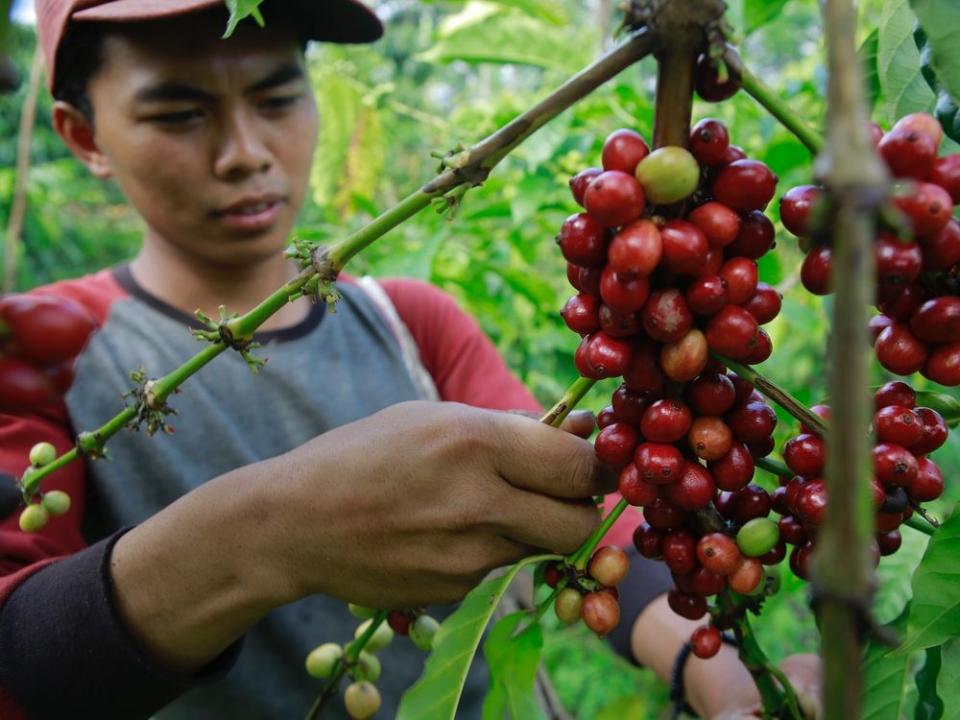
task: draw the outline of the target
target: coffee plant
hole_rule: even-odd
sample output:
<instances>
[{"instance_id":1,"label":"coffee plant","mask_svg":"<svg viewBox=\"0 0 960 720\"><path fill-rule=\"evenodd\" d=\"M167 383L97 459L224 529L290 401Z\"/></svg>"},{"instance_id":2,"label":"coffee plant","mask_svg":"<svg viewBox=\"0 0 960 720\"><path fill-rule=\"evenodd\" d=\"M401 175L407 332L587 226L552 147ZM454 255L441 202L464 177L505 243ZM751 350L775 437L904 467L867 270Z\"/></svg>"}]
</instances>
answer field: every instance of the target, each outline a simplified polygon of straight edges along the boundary
<instances>
[{"instance_id":1,"label":"coffee plant","mask_svg":"<svg viewBox=\"0 0 960 720\"><path fill-rule=\"evenodd\" d=\"M378 651L399 635L430 654L423 677L404 695L399 718L454 717L467 669L502 598L517 574L532 567L537 586L535 610L507 614L490 628L484 645L492 680L484 716L537 717L532 685L543 642L540 620L551 610L564 625L581 621L598 636L608 634L620 620L618 585L629 571L628 554L603 538L629 505L644 511L632 539L640 555L665 562L675 582L668 604L679 616L704 622L689 639L696 657L713 658L729 632L763 699L763 717L803 718L795 691L763 651L751 625L780 584L770 569L782 563L809 585L822 636L826 718L900 717L884 681L906 674L918 650L927 655L916 682L924 718L944 717L960 703L957 686L960 581L955 558L960 516L937 519L923 504L939 499L951 478L930 457L960 418L960 403L945 393L914 390L908 382L892 381L868 391L868 347L886 371L951 387L960 383L960 228L953 209L960 200L960 154L941 149L960 140L960 64L949 42L960 32L960 11L948 0L913 2L920 24L911 38L923 60L922 86L936 101L934 113L907 112L887 131L867 121L858 55L845 28L853 27L850 0L826 0L824 18L829 75L828 114L824 139L751 73L732 46L722 0L627 1L620 44L527 111L481 142L443 154L439 175L357 232L327 247L300 237L288 252L301 263L302 273L244 315L201 316L203 351L161 379L134 370L126 408L101 427L79 433L75 448L59 456L48 442L33 447L20 478L22 531L36 532L70 508L68 495L41 489L44 478L78 457L103 458L107 442L124 428L171 432L169 398L185 380L228 349L240 351L255 372L263 362L251 341L255 329L286 303L305 294L335 306L337 275L361 250L429 205L452 217L503 158L552 118L646 56L656 56L658 73L652 138L626 126L608 135L598 159L569 178L571 213L555 237L575 293L560 311L565 325L582 338L572 360L580 376L541 420L557 427L598 380L621 378L598 422L596 455L619 472L619 500L592 536L572 556L532 556L483 582L441 626L420 608L349 608L362 622L347 646L323 641L305 659L306 671L322 684L308 716L317 718L348 676L343 701L352 718L371 718L380 707ZM741 90L749 94L817 157L810 184L789 189L779 200L779 219L806 253L799 276L806 291L834 295L828 398L809 409L756 369L775 351L764 326L781 313L781 292L761 277L760 262L774 250L774 222L764 213L777 196L777 175L734 144L736 128L709 116L690 126L693 96L719 104ZM16 412L57 403L72 381L72 361L97 326L81 307L36 295L10 295L0 301L0 410ZM880 625L870 612L877 563L900 550L903 526L932 537L913 575L913 598L890 625ZM775 404L798 421L798 429L774 457ZM258 18L258 0L231 4L231 29L248 15ZM781 478L773 492L754 480L758 468Z\"/></svg>"}]
</instances>

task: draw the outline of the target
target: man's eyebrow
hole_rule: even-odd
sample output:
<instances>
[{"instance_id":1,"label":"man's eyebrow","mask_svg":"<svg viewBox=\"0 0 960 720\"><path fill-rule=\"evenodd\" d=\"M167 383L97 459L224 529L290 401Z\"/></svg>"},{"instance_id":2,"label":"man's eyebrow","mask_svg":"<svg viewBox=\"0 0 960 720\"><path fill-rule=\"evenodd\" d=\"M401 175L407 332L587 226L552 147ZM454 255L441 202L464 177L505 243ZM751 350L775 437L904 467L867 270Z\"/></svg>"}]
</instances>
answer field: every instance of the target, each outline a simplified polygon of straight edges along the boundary
<instances>
[{"instance_id":1,"label":"man's eyebrow","mask_svg":"<svg viewBox=\"0 0 960 720\"><path fill-rule=\"evenodd\" d=\"M139 102L180 101L211 102L217 100L215 95L188 84L177 82L163 82L141 89L135 95L134 99ZM258 92L282 85L305 76L303 70L297 63L285 63L269 74L249 87L246 92Z\"/></svg>"},{"instance_id":2,"label":"man's eyebrow","mask_svg":"<svg viewBox=\"0 0 960 720\"><path fill-rule=\"evenodd\" d=\"M298 80L304 77L304 73L302 67L295 63L285 63L271 73L248 88L247 92L258 92L288 83L294 80Z\"/></svg>"}]
</instances>

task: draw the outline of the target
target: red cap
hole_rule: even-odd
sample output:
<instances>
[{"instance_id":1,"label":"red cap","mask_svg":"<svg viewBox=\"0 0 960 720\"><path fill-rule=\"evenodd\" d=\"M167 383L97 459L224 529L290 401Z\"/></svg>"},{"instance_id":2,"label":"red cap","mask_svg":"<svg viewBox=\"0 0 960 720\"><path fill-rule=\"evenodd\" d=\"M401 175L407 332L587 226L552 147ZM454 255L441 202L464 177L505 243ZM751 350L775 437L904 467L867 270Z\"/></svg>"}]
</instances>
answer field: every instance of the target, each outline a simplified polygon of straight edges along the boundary
<instances>
[{"instance_id":1,"label":"red cap","mask_svg":"<svg viewBox=\"0 0 960 720\"><path fill-rule=\"evenodd\" d=\"M36 0L37 30L46 65L48 87L52 89L57 51L69 22L113 22L122 23L153 20L172 17L219 6L226 8L223 0ZM379 39L383 33L383 27L376 15L359 0L283 0L284 6L294 6L298 17L298 28L304 31L304 38L342 43L365 43Z\"/></svg>"}]
</instances>

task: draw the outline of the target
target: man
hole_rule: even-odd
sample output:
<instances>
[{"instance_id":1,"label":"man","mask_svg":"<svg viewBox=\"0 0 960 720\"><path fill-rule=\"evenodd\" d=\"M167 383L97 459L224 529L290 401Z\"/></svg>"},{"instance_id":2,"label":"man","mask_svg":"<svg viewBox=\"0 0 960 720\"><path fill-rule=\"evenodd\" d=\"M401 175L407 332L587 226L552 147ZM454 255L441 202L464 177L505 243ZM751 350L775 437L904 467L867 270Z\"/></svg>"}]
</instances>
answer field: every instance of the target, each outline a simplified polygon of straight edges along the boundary
<instances>
[{"instance_id":1,"label":"man","mask_svg":"<svg viewBox=\"0 0 960 720\"><path fill-rule=\"evenodd\" d=\"M341 282L344 298L333 316L304 299L286 305L257 333L269 362L256 380L236 352L223 357L189 381L172 403L179 412L175 439L126 434L110 445L112 462L75 463L52 477L44 489L67 489L75 507L34 539L24 540L11 516L2 524L3 577L0 584L0 710L35 717L298 717L318 690L302 670L303 657L317 643L347 640L353 625L343 600L382 608L454 602L491 570L544 548L570 553L597 525L590 497L613 487L587 441L502 410L536 410L538 405L506 368L480 330L448 297L424 284L393 280L382 284L403 325L390 322L390 310L355 283ZM220 40L226 17L220 0L39 0L38 29L49 72L57 133L94 175L115 180L145 221L144 245L132 263L42 290L82 302L103 325L79 357L65 412L3 418L0 428L0 470L19 475L31 443L52 439L61 451L71 444L72 431L96 427L115 413L130 370L143 365L151 378L165 374L200 347L184 329L196 308L215 316L218 305L244 313L298 271L282 252L305 192L317 131L316 109L302 58L306 39L367 43L382 33L378 19L357 0L265 3L266 29L247 22L229 40ZM691 628L657 601L634 622L644 605L668 587L663 569L640 563L625 594L621 646L664 674ZM720 715L741 687L748 706L756 700L749 674L728 654L708 670L692 661L686 675L690 700L708 716ZM408 643L396 642L383 653L383 717L392 717L401 693L418 676L423 658ZM395 335L409 332L443 403L425 402ZM476 662L461 705L462 717L478 717L485 678Z\"/></svg>"}]
</instances>

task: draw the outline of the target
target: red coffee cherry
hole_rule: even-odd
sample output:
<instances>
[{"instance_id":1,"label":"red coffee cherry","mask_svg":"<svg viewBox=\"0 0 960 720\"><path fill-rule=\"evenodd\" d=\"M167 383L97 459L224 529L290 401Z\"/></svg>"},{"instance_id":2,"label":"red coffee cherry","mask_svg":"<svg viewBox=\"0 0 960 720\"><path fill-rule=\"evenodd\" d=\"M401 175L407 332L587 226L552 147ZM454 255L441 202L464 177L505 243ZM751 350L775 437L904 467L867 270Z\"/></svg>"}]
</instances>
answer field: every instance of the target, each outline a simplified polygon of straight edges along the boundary
<instances>
[{"instance_id":1,"label":"red coffee cherry","mask_svg":"<svg viewBox=\"0 0 960 720\"><path fill-rule=\"evenodd\" d=\"M659 352L656 346L652 343L644 341L636 341L634 345L632 357L627 369L623 374L624 383L632 390L657 394L661 392L665 380L659 366Z\"/></svg>"},{"instance_id":2,"label":"red coffee cherry","mask_svg":"<svg viewBox=\"0 0 960 720\"><path fill-rule=\"evenodd\" d=\"M728 147L724 155L723 162L719 165L723 166L728 165L735 161L748 158L745 152L741 147L730 144Z\"/></svg>"},{"instance_id":3,"label":"red coffee cherry","mask_svg":"<svg viewBox=\"0 0 960 720\"><path fill-rule=\"evenodd\" d=\"M706 166L716 165L722 162L729 143L729 134L727 128L721 121L710 118L704 118L695 125L690 134L690 150L699 163Z\"/></svg>"},{"instance_id":4,"label":"red coffee cherry","mask_svg":"<svg viewBox=\"0 0 960 720\"><path fill-rule=\"evenodd\" d=\"M800 237L810 237L809 218L810 212L822 195L822 188L812 185L802 185L791 189L781 198L780 205L781 220L786 229L793 234Z\"/></svg>"},{"instance_id":5,"label":"red coffee cherry","mask_svg":"<svg viewBox=\"0 0 960 720\"><path fill-rule=\"evenodd\" d=\"M819 246L811 250L805 258L801 266L801 282L808 291L816 295L827 295L832 292L831 277L831 249L826 246Z\"/></svg>"},{"instance_id":6,"label":"red coffee cherry","mask_svg":"<svg viewBox=\"0 0 960 720\"><path fill-rule=\"evenodd\" d=\"M584 377L596 380L602 379L607 376L599 371L590 361L588 353L592 336L584 336L577 348L574 355L574 364L579 374Z\"/></svg>"},{"instance_id":7,"label":"red coffee cherry","mask_svg":"<svg viewBox=\"0 0 960 720\"><path fill-rule=\"evenodd\" d=\"M742 257L733 257L725 262L721 268L719 275L726 284L728 303L736 305L740 305L748 301L756 293L758 281L758 267L755 261Z\"/></svg>"},{"instance_id":8,"label":"red coffee cherry","mask_svg":"<svg viewBox=\"0 0 960 720\"><path fill-rule=\"evenodd\" d=\"M685 295L686 301L690 310L699 315L708 316L719 312L728 303L727 290L723 280L719 275L705 275L694 279L687 288Z\"/></svg>"},{"instance_id":9,"label":"red coffee cherry","mask_svg":"<svg viewBox=\"0 0 960 720\"><path fill-rule=\"evenodd\" d=\"M652 293L642 311L643 326L648 336L654 340L661 342L672 342L681 338L689 331L693 324L693 317L687 305L683 295L678 289L672 288L667 290L657 291Z\"/></svg>"},{"instance_id":10,"label":"red coffee cherry","mask_svg":"<svg viewBox=\"0 0 960 720\"><path fill-rule=\"evenodd\" d=\"M615 545L609 545L598 548L594 553L588 565L588 573L603 586L616 586L625 578L629 570L629 561L626 553L619 547Z\"/></svg>"},{"instance_id":11,"label":"red coffee cherry","mask_svg":"<svg viewBox=\"0 0 960 720\"><path fill-rule=\"evenodd\" d=\"M709 345L712 350L736 360L742 360L748 357L756 346L759 327L755 318L747 311L737 306L729 305L711 317L707 325L706 336Z\"/></svg>"},{"instance_id":12,"label":"red coffee cherry","mask_svg":"<svg viewBox=\"0 0 960 720\"><path fill-rule=\"evenodd\" d=\"M882 332L888 327L894 323L893 319L885 315L878 315L873 317L872 317L868 323L868 329L871 340L871 344L875 345L877 339Z\"/></svg>"},{"instance_id":13,"label":"red coffee cherry","mask_svg":"<svg viewBox=\"0 0 960 720\"><path fill-rule=\"evenodd\" d=\"M584 598L581 612L585 624L595 633L599 636L604 636L614 629L619 622L620 616L619 602L610 594L602 591L588 593Z\"/></svg>"},{"instance_id":14,"label":"red coffee cherry","mask_svg":"<svg viewBox=\"0 0 960 720\"><path fill-rule=\"evenodd\" d=\"M703 373L686 387L686 398L692 411L698 415L720 416L726 413L734 404L736 396L733 384L728 376L720 373Z\"/></svg>"},{"instance_id":15,"label":"red coffee cherry","mask_svg":"<svg viewBox=\"0 0 960 720\"><path fill-rule=\"evenodd\" d=\"M572 330L581 335L585 335L595 332L600 329L598 313L600 303L598 299L593 296L581 293L568 299L561 311L565 324Z\"/></svg>"},{"instance_id":16,"label":"red coffee cherry","mask_svg":"<svg viewBox=\"0 0 960 720\"><path fill-rule=\"evenodd\" d=\"M786 555L786 545L785 543L781 538L771 550L759 557L759 559L762 565L767 566L777 565L785 559Z\"/></svg>"},{"instance_id":17,"label":"red coffee cherry","mask_svg":"<svg viewBox=\"0 0 960 720\"><path fill-rule=\"evenodd\" d=\"M774 287L762 282L758 282L755 294L741 306L753 315L759 325L765 324L776 318L782 308L782 296Z\"/></svg>"},{"instance_id":18,"label":"red coffee cherry","mask_svg":"<svg viewBox=\"0 0 960 720\"><path fill-rule=\"evenodd\" d=\"M795 547L790 555L789 562L791 571L798 577L805 580L809 580L809 560L814 548L813 543L807 541L804 545Z\"/></svg>"},{"instance_id":19,"label":"red coffee cherry","mask_svg":"<svg viewBox=\"0 0 960 720\"><path fill-rule=\"evenodd\" d=\"M747 402L756 392L756 391L751 383L731 372L726 375L731 381L735 389L736 395L735 403L739 405Z\"/></svg>"},{"instance_id":20,"label":"red coffee cherry","mask_svg":"<svg viewBox=\"0 0 960 720\"><path fill-rule=\"evenodd\" d=\"M406 612L399 610L393 610L388 614L387 622L390 628L397 634L403 636L408 635L411 623L411 618Z\"/></svg>"},{"instance_id":21,"label":"red coffee cherry","mask_svg":"<svg viewBox=\"0 0 960 720\"><path fill-rule=\"evenodd\" d=\"M751 484L733 494L731 499L730 518L740 523L745 523L752 519L769 515L771 504L769 495L766 490L756 485Z\"/></svg>"},{"instance_id":22,"label":"red coffee cherry","mask_svg":"<svg viewBox=\"0 0 960 720\"><path fill-rule=\"evenodd\" d=\"M618 421L617 417L612 406L605 406L597 415L597 425L600 430Z\"/></svg>"},{"instance_id":23,"label":"red coffee cherry","mask_svg":"<svg viewBox=\"0 0 960 720\"><path fill-rule=\"evenodd\" d=\"M755 341L755 346L747 357L743 359L744 364L753 365L761 363L768 359L771 355L773 350L771 339L764 329L760 328Z\"/></svg>"},{"instance_id":24,"label":"red coffee cherry","mask_svg":"<svg viewBox=\"0 0 960 720\"><path fill-rule=\"evenodd\" d=\"M713 195L720 202L740 212L746 212L763 209L774 196L777 178L764 163L755 160L745 159L736 161L722 168L714 180L712 186Z\"/></svg>"},{"instance_id":25,"label":"red coffee cherry","mask_svg":"<svg viewBox=\"0 0 960 720\"><path fill-rule=\"evenodd\" d=\"M728 583L730 588L736 592L743 594L748 594L754 592L760 584L763 578L763 570L761 561L757 558L744 558L736 571L728 577Z\"/></svg>"},{"instance_id":26,"label":"red coffee cherry","mask_svg":"<svg viewBox=\"0 0 960 720\"><path fill-rule=\"evenodd\" d=\"M599 267L605 264L607 240L605 230L595 218L585 213L572 215L564 222L557 240L564 258L579 266Z\"/></svg>"},{"instance_id":27,"label":"red coffee cherry","mask_svg":"<svg viewBox=\"0 0 960 720\"><path fill-rule=\"evenodd\" d=\"M947 191L934 183L918 182L900 186L895 192L893 198L895 204L908 218L915 235L919 237L930 237L941 231L951 218L953 207L952 199Z\"/></svg>"},{"instance_id":28,"label":"red coffee cherry","mask_svg":"<svg viewBox=\"0 0 960 720\"><path fill-rule=\"evenodd\" d=\"M684 510L695 511L705 507L710 504L716 492L716 486L710 473L698 463L690 461L686 463L679 478L667 488L667 499L675 505Z\"/></svg>"},{"instance_id":29,"label":"red coffee cherry","mask_svg":"<svg viewBox=\"0 0 960 720\"><path fill-rule=\"evenodd\" d=\"M786 542L795 545L801 544L805 541L806 533L800 521L791 515L785 515L778 521L778 528L782 539Z\"/></svg>"},{"instance_id":30,"label":"red coffee cherry","mask_svg":"<svg viewBox=\"0 0 960 720\"><path fill-rule=\"evenodd\" d=\"M743 559L735 540L726 534L716 532L702 536L697 545L696 554L699 561L705 568L721 575L729 575L736 571Z\"/></svg>"},{"instance_id":31,"label":"red coffee cherry","mask_svg":"<svg viewBox=\"0 0 960 720\"><path fill-rule=\"evenodd\" d=\"M875 474L878 480L888 486L909 486L910 482L916 479L918 472L917 460L910 451L899 445L888 443L878 443L873 450Z\"/></svg>"},{"instance_id":32,"label":"red coffee cherry","mask_svg":"<svg viewBox=\"0 0 960 720\"><path fill-rule=\"evenodd\" d=\"M928 352L926 344L913 335L905 324L894 323L880 333L875 344L875 350L877 358L881 365L892 372L901 375L909 375L921 369L926 361Z\"/></svg>"},{"instance_id":33,"label":"red coffee cherry","mask_svg":"<svg viewBox=\"0 0 960 720\"><path fill-rule=\"evenodd\" d=\"M892 131L914 131L929 136L938 148L943 138L943 131L938 120L930 114L920 112L909 114L899 119L893 126Z\"/></svg>"},{"instance_id":34,"label":"red coffee cherry","mask_svg":"<svg viewBox=\"0 0 960 720\"><path fill-rule=\"evenodd\" d=\"M816 478L808 482L799 490L796 501L797 511L800 519L805 525L817 527L822 524L825 516L828 499L827 487L821 478Z\"/></svg>"},{"instance_id":35,"label":"red coffee cherry","mask_svg":"<svg viewBox=\"0 0 960 720\"><path fill-rule=\"evenodd\" d=\"M602 269L597 267L586 268L567 262L567 278L571 285L577 290L582 293L593 295L599 297L599 292L600 280Z\"/></svg>"},{"instance_id":36,"label":"red coffee cherry","mask_svg":"<svg viewBox=\"0 0 960 720\"><path fill-rule=\"evenodd\" d=\"M71 299L34 294L13 294L0 299L0 323L11 337L15 354L21 359L44 365L52 365L71 361L79 354L97 327L96 321L84 307Z\"/></svg>"},{"instance_id":37,"label":"red coffee cherry","mask_svg":"<svg viewBox=\"0 0 960 720\"><path fill-rule=\"evenodd\" d=\"M621 275L615 272L609 264L602 272L600 286L600 295L604 303L612 310L618 313L625 314L635 313L642 309L650 294L650 285L647 277L638 275Z\"/></svg>"},{"instance_id":38,"label":"red coffee cherry","mask_svg":"<svg viewBox=\"0 0 960 720\"><path fill-rule=\"evenodd\" d=\"M695 224L681 220L670 220L660 229L663 251L663 260L666 268L671 272L684 275L695 275L700 273L704 268L709 247L706 236Z\"/></svg>"},{"instance_id":39,"label":"red coffee cherry","mask_svg":"<svg viewBox=\"0 0 960 720\"><path fill-rule=\"evenodd\" d=\"M729 427L718 417L703 416L695 419L692 424L688 436L688 441L692 450L699 458L709 461L715 461L721 459L731 450L733 443L733 436Z\"/></svg>"},{"instance_id":40,"label":"red coffee cherry","mask_svg":"<svg viewBox=\"0 0 960 720\"><path fill-rule=\"evenodd\" d=\"M892 130L883 137L878 146L878 150L895 177L904 178L913 178L917 180L925 180L932 174L937 154L937 147L932 138L925 134L905 129Z\"/></svg>"},{"instance_id":41,"label":"red coffee cherry","mask_svg":"<svg viewBox=\"0 0 960 720\"><path fill-rule=\"evenodd\" d=\"M711 625L698 627L692 634L691 637L692 652L698 657L704 659L708 659L717 655L722 644L722 639L719 630Z\"/></svg>"},{"instance_id":42,"label":"red coffee cherry","mask_svg":"<svg viewBox=\"0 0 960 720\"><path fill-rule=\"evenodd\" d=\"M960 204L960 153L953 154L939 158L935 161L934 168L930 178L930 181L943 188L949 193L954 204Z\"/></svg>"},{"instance_id":43,"label":"red coffee cherry","mask_svg":"<svg viewBox=\"0 0 960 720\"><path fill-rule=\"evenodd\" d=\"M585 206L589 214L605 227L613 227L625 225L639 218L645 206L644 193L637 179L631 174L616 170L602 172L588 185L584 193Z\"/></svg>"},{"instance_id":44,"label":"red coffee cherry","mask_svg":"<svg viewBox=\"0 0 960 720\"><path fill-rule=\"evenodd\" d=\"M949 270L960 261L960 223L954 219L950 219L940 231L930 237L918 239L923 252L923 271L940 271Z\"/></svg>"},{"instance_id":45,"label":"red coffee cherry","mask_svg":"<svg viewBox=\"0 0 960 720\"><path fill-rule=\"evenodd\" d=\"M769 436L758 441L744 443L748 448L751 454L755 460L766 457L775 449L775 442L773 436Z\"/></svg>"},{"instance_id":46,"label":"red coffee cherry","mask_svg":"<svg viewBox=\"0 0 960 720\"><path fill-rule=\"evenodd\" d=\"M617 416L621 421L629 423L635 427L639 428L644 412L652 401L649 393L632 390L623 383L611 396L612 407Z\"/></svg>"},{"instance_id":47,"label":"red coffee cherry","mask_svg":"<svg viewBox=\"0 0 960 720\"><path fill-rule=\"evenodd\" d=\"M682 617L693 620L697 620L703 617L707 612L707 604L705 600L702 596L695 595L677 590L668 592L668 604L673 611Z\"/></svg>"},{"instance_id":48,"label":"red coffee cherry","mask_svg":"<svg viewBox=\"0 0 960 720\"><path fill-rule=\"evenodd\" d=\"M13 357L0 357L0 408L11 410L24 410L37 408L53 401L57 398L56 390L48 377L32 364Z\"/></svg>"},{"instance_id":49,"label":"red coffee cherry","mask_svg":"<svg viewBox=\"0 0 960 720\"><path fill-rule=\"evenodd\" d=\"M634 530L633 537L634 544L638 552L644 557L651 559L662 559L662 533L651 527L648 523L643 522Z\"/></svg>"},{"instance_id":50,"label":"red coffee cherry","mask_svg":"<svg viewBox=\"0 0 960 720\"><path fill-rule=\"evenodd\" d=\"M696 540L692 534L684 530L676 530L666 534L663 539L662 546L664 561L674 574L686 574L691 572L696 568L697 548Z\"/></svg>"},{"instance_id":51,"label":"red coffee cherry","mask_svg":"<svg viewBox=\"0 0 960 720\"><path fill-rule=\"evenodd\" d=\"M640 427L642 435L649 441L657 443L670 443L678 441L689 432L692 421L692 416L688 407L680 401L667 399L661 399L650 405L644 413Z\"/></svg>"},{"instance_id":52,"label":"red coffee cherry","mask_svg":"<svg viewBox=\"0 0 960 720\"><path fill-rule=\"evenodd\" d=\"M600 331L589 337L586 354L587 359L592 367L604 377L615 377L623 374L629 365L632 348L630 344Z\"/></svg>"},{"instance_id":53,"label":"red coffee cherry","mask_svg":"<svg viewBox=\"0 0 960 720\"><path fill-rule=\"evenodd\" d=\"M720 68L708 54L701 54L698 58L695 71L695 89L700 98L708 102L720 102L733 96L740 89L740 79L729 66L725 65L726 75L721 77Z\"/></svg>"},{"instance_id":54,"label":"red coffee cherry","mask_svg":"<svg viewBox=\"0 0 960 720\"><path fill-rule=\"evenodd\" d=\"M903 286L886 282L878 285L877 301L876 306L884 315L893 320L902 321L908 320L929 296L926 288L916 282Z\"/></svg>"},{"instance_id":55,"label":"red coffee cherry","mask_svg":"<svg viewBox=\"0 0 960 720\"><path fill-rule=\"evenodd\" d=\"M671 444L647 442L639 444L634 455L634 461L642 479L649 483L661 485L671 483L680 477L685 461L679 450Z\"/></svg>"},{"instance_id":56,"label":"red coffee cherry","mask_svg":"<svg viewBox=\"0 0 960 720\"><path fill-rule=\"evenodd\" d=\"M618 273L648 275L658 266L663 253L663 245L660 232L655 224L648 220L638 220L622 228L614 237L609 247L608 254L609 266Z\"/></svg>"},{"instance_id":57,"label":"red coffee cherry","mask_svg":"<svg viewBox=\"0 0 960 720\"><path fill-rule=\"evenodd\" d=\"M922 439L909 448L915 455L923 455L934 451L944 444L948 435L948 428L942 416L934 410L924 407L914 409L922 425L923 431Z\"/></svg>"},{"instance_id":58,"label":"red coffee cherry","mask_svg":"<svg viewBox=\"0 0 960 720\"><path fill-rule=\"evenodd\" d=\"M688 214L687 220L698 227L706 237L711 248L718 248L728 246L736 240L741 230L741 219L738 213L722 203L711 201L696 208Z\"/></svg>"},{"instance_id":59,"label":"red coffee cherry","mask_svg":"<svg viewBox=\"0 0 960 720\"><path fill-rule=\"evenodd\" d=\"M727 422L737 440L746 443L759 443L772 435L777 423L776 413L764 402L749 402L742 405L736 406L727 416Z\"/></svg>"},{"instance_id":60,"label":"red coffee cherry","mask_svg":"<svg viewBox=\"0 0 960 720\"><path fill-rule=\"evenodd\" d=\"M917 476L907 484L906 489L911 500L918 503L936 500L942 495L945 486L943 476L937 464L928 458L924 457L917 460L918 470Z\"/></svg>"},{"instance_id":61,"label":"red coffee cherry","mask_svg":"<svg viewBox=\"0 0 960 720\"><path fill-rule=\"evenodd\" d=\"M644 507L644 517L649 524L653 527L660 530L668 530L680 527L684 522L687 516L686 512L676 506L669 503L660 498Z\"/></svg>"},{"instance_id":62,"label":"red coffee cherry","mask_svg":"<svg viewBox=\"0 0 960 720\"><path fill-rule=\"evenodd\" d=\"M903 406L891 405L881 409L875 414L873 423L878 442L891 443L908 448L921 440L923 435L923 426L919 418L912 409Z\"/></svg>"},{"instance_id":63,"label":"red coffee cherry","mask_svg":"<svg viewBox=\"0 0 960 720\"><path fill-rule=\"evenodd\" d=\"M689 577L690 588L693 592L699 595L706 597L715 595L724 590L727 585L727 581L724 576L711 571L704 567L698 567Z\"/></svg>"},{"instance_id":64,"label":"red coffee cherry","mask_svg":"<svg viewBox=\"0 0 960 720\"><path fill-rule=\"evenodd\" d=\"M875 408L878 410L885 407L893 405L900 406L912 409L916 406L916 395L912 388L905 383L898 381L893 381L885 384L878 389L875 393Z\"/></svg>"},{"instance_id":65,"label":"red coffee cherry","mask_svg":"<svg viewBox=\"0 0 960 720\"><path fill-rule=\"evenodd\" d=\"M746 445L739 442L734 442L727 453L722 457L716 460L708 462L708 467L718 488L725 491L737 491L747 486L753 477L755 468L754 459Z\"/></svg>"},{"instance_id":66,"label":"red coffee cherry","mask_svg":"<svg viewBox=\"0 0 960 720\"><path fill-rule=\"evenodd\" d=\"M936 346L929 355L922 371L923 376L944 386L953 386L960 385L960 341L947 344Z\"/></svg>"},{"instance_id":67,"label":"red coffee cherry","mask_svg":"<svg viewBox=\"0 0 960 720\"><path fill-rule=\"evenodd\" d=\"M903 516L901 512L893 512L891 513L881 512L876 513L876 526L877 532L889 532L898 528L903 520ZM908 502L906 492L901 488L895 488L901 491L905 502Z\"/></svg>"},{"instance_id":68,"label":"red coffee cherry","mask_svg":"<svg viewBox=\"0 0 960 720\"><path fill-rule=\"evenodd\" d=\"M618 490L625 500L633 506L644 506L653 502L658 496L657 485L651 483L644 479L639 469L635 463L630 463L620 473L618 479Z\"/></svg>"},{"instance_id":69,"label":"red coffee cherry","mask_svg":"<svg viewBox=\"0 0 960 720\"><path fill-rule=\"evenodd\" d=\"M610 336L618 338L632 338L642 329L642 321L639 313L618 313L605 304L600 304L598 313L599 327Z\"/></svg>"},{"instance_id":70,"label":"red coffee cherry","mask_svg":"<svg viewBox=\"0 0 960 720\"><path fill-rule=\"evenodd\" d=\"M878 283L882 285L903 287L910 284L919 277L923 261L920 246L916 243L903 243L882 232L875 245L875 252Z\"/></svg>"},{"instance_id":71,"label":"red coffee cherry","mask_svg":"<svg viewBox=\"0 0 960 720\"><path fill-rule=\"evenodd\" d=\"M774 246L775 234L775 229L772 223L763 212L758 210L743 214L741 229L736 239L726 250L728 256L740 256L750 259L757 260L767 253Z\"/></svg>"},{"instance_id":72,"label":"red coffee cherry","mask_svg":"<svg viewBox=\"0 0 960 720\"><path fill-rule=\"evenodd\" d=\"M632 175L640 161L648 155L650 151L648 145L640 134L630 129L619 129L610 134L606 139L603 146L601 156L604 170L618 170Z\"/></svg>"},{"instance_id":73,"label":"red coffee cherry","mask_svg":"<svg viewBox=\"0 0 960 720\"><path fill-rule=\"evenodd\" d=\"M544 569L544 581L550 588L556 588L559 583L563 578L563 571L559 563L549 563Z\"/></svg>"},{"instance_id":74,"label":"red coffee cherry","mask_svg":"<svg viewBox=\"0 0 960 720\"><path fill-rule=\"evenodd\" d=\"M876 534L876 540L881 556L888 556L894 554L900 548L902 541L901 533L897 530L893 530L889 532Z\"/></svg>"},{"instance_id":75,"label":"red coffee cherry","mask_svg":"<svg viewBox=\"0 0 960 720\"><path fill-rule=\"evenodd\" d=\"M601 168L591 167L583 170L569 180L569 185L573 196L575 200L581 207L585 207L584 200L584 193L588 185L599 175L604 171Z\"/></svg>"},{"instance_id":76,"label":"red coffee cherry","mask_svg":"<svg viewBox=\"0 0 960 720\"><path fill-rule=\"evenodd\" d=\"M603 463L614 466L625 465L631 461L635 449L639 441L639 436L636 430L632 426L625 423L615 422L600 431L595 441L595 449L598 459Z\"/></svg>"},{"instance_id":77,"label":"red coffee cherry","mask_svg":"<svg viewBox=\"0 0 960 720\"><path fill-rule=\"evenodd\" d=\"M706 338L700 330L693 328L680 339L672 343L665 344L661 349L660 362L663 372L672 380L679 382L685 382L693 379L703 371L709 358L709 349Z\"/></svg>"},{"instance_id":78,"label":"red coffee cherry","mask_svg":"<svg viewBox=\"0 0 960 720\"><path fill-rule=\"evenodd\" d=\"M810 478L821 475L825 466L826 454L825 443L820 437L810 434L801 434L789 440L784 446L783 455L784 461L795 474Z\"/></svg>"}]
</instances>

